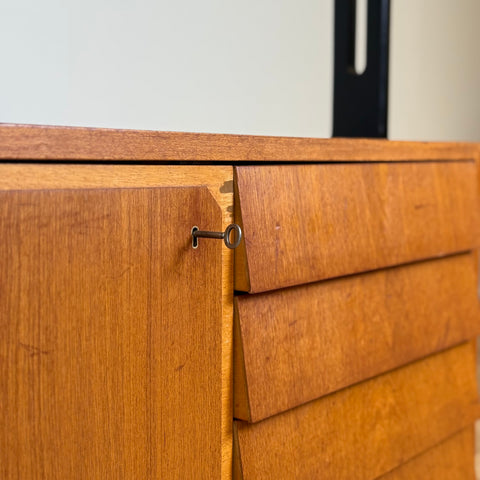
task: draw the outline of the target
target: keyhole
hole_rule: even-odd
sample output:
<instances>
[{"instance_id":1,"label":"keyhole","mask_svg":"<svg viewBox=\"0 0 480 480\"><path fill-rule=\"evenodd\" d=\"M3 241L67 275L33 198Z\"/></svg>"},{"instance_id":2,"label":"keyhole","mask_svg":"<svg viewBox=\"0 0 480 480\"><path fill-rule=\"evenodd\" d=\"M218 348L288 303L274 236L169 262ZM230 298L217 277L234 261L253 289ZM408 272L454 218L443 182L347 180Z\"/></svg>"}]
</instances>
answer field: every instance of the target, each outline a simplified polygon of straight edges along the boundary
<instances>
[{"instance_id":1,"label":"keyhole","mask_svg":"<svg viewBox=\"0 0 480 480\"><path fill-rule=\"evenodd\" d=\"M196 226L194 226L191 231L192 237L192 246L195 250L198 246L198 238L194 236L193 237L193 233L199 230L200 229Z\"/></svg>"}]
</instances>

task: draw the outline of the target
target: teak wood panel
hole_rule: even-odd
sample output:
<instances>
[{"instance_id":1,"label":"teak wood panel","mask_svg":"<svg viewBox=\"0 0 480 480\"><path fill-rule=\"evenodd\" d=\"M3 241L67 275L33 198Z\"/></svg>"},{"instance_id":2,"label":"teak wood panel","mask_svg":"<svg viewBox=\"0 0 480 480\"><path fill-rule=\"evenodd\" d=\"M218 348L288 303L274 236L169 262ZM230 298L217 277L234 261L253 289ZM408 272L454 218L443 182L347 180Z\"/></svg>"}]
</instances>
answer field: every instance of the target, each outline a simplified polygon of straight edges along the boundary
<instances>
[{"instance_id":1,"label":"teak wood panel","mask_svg":"<svg viewBox=\"0 0 480 480\"><path fill-rule=\"evenodd\" d=\"M277 162L394 161L431 160L462 160L474 158L479 150L477 144L452 142L445 143L390 141L383 139L354 139L338 138L328 139L214 134L93 128L4 124L0 126L0 158L20 160L53 160L68 161L91 160L140 161L195 161L210 162L215 161L244 162L260 161Z\"/></svg>"},{"instance_id":2,"label":"teak wood panel","mask_svg":"<svg viewBox=\"0 0 480 480\"><path fill-rule=\"evenodd\" d=\"M3 412L0 427L0 477L5 478L229 478L231 474L231 411L228 340L221 317L232 314L224 292L232 290L232 284L225 275L221 242L205 242L196 250L191 249L191 228L195 224L218 230L225 224L223 209L210 192L216 190L216 196L232 196L218 193L231 178L231 169L190 173L180 166L172 188L169 169L158 168L86 167L21 167L3 165L0 198L0 291L0 403ZM52 188L57 181L62 190Z\"/></svg>"},{"instance_id":3,"label":"teak wood panel","mask_svg":"<svg viewBox=\"0 0 480 480\"><path fill-rule=\"evenodd\" d=\"M470 339L480 334L480 311L477 293L477 275L478 263L476 254L462 254L454 256L427 261L256 295L242 295L235 298L235 311L236 333L234 343L234 415L238 418L254 422L413 361L427 355Z\"/></svg>"},{"instance_id":4,"label":"teak wood panel","mask_svg":"<svg viewBox=\"0 0 480 480\"><path fill-rule=\"evenodd\" d=\"M475 344L467 343L453 348L296 408L256 423L234 422L234 448L235 473L247 480L284 479L372 480L390 471L473 423L477 393L475 373Z\"/></svg>"},{"instance_id":5,"label":"teak wood panel","mask_svg":"<svg viewBox=\"0 0 480 480\"><path fill-rule=\"evenodd\" d=\"M0 191L5 190L71 189L112 188L153 188L160 187L205 186L221 208L223 222L222 230L233 221L233 170L231 166L166 166L96 165L40 164L15 164L0 164ZM233 294L232 290L233 268L233 255L231 250L222 247L222 322L221 326L222 344L221 354L222 374L222 446L222 478L227 478L231 475L232 399L232 366ZM199 223L199 228L205 228Z\"/></svg>"},{"instance_id":6,"label":"teak wood panel","mask_svg":"<svg viewBox=\"0 0 480 480\"><path fill-rule=\"evenodd\" d=\"M264 166L235 167L238 189L236 207L237 222L242 225L245 239L235 256L236 270L235 287L241 291L259 292L292 286L471 249L478 243L476 166L474 162L433 162L401 164L359 164Z\"/></svg>"},{"instance_id":7,"label":"teak wood panel","mask_svg":"<svg viewBox=\"0 0 480 480\"><path fill-rule=\"evenodd\" d=\"M468 427L445 441L402 465L394 470L376 480L475 480L474 460L475 454L475 443L473 427Z\"/></svg>"}]
</instances>

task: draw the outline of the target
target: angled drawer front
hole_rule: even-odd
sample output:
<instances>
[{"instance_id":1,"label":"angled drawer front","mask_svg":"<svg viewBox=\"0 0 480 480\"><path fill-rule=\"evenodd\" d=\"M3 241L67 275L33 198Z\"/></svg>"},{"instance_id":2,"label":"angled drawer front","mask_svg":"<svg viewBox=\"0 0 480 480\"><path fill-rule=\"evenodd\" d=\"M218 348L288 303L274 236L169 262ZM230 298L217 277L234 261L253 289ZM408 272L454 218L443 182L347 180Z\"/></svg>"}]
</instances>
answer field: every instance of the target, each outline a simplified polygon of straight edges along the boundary
<instances>
[{"instance_id":1,"label":"angled drawer front","mask_svg":"<svg viewBox=\"0 0 480 480\"><path fill-rule=\"evenodd\" d=\"M474 460L475 450L474 427L470 426L431 449L381 477L376 480L475 480Z\"/></svg>"},{"instance_id":2,"label":"angled drawer front","mask_svg":"<svg viewBox=\"0 0 480 480\"><path fill-rule=\"evenodd\" d=\"M235 300L235 338L234 413L237 418L255 422L278 413L472 338L480 333L480 311L476 288L477 254L468 253L432 260L262 294L238 296Z\"/></svg>"},{"instance_id":3,"label":"angled drawer front","mask_svg":"<svg viewBox=\"0 0 480 480\"><path fill-rule=\"evenodd\" d=\"M472 424L477 398L475 371L475 343L466 343L456 347L288 411L254 424L236 421L234 431L234 471L237 478L252 479L306 479L321 478L327 480L373 480L385 474Z\"/></svg>"},{"instance_id":4,"label":"angled drawer front","mask_svg":"<svg viewBox=\"0 0 480 480\"><path fill-rule=\"evenodd\" d=\"M474 161L456 162L296 165L236 167L236 216L244 231L245 242L236 254L235 285L238 291L261 292L409 262L468 250L477 245L476 223L477 191Z\"/></svg>"}]
</instances>

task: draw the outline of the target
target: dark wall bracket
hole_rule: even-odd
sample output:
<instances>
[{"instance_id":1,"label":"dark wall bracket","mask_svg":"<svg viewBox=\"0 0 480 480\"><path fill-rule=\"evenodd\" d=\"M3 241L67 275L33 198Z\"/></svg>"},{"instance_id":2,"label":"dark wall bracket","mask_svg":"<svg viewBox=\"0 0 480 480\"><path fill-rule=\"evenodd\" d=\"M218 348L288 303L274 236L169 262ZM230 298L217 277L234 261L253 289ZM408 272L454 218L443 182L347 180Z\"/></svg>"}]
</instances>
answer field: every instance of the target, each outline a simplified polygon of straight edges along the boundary
<instances>
[{"instance_id":1,"label":"dark wall bracket","mask_svg":"<svg viewBox=\"0 0 480 480\"><path fill-rule=\"evenodd\" d=\"M388 91L389 31L390 0L368 0L367 27L367 50L366 69L361 75L357 74L354 67L355 51L356 0L335 0L335 40L334 63L334 93L333 136L350 137L387 137Z\"/></svg>"}]
</instances>

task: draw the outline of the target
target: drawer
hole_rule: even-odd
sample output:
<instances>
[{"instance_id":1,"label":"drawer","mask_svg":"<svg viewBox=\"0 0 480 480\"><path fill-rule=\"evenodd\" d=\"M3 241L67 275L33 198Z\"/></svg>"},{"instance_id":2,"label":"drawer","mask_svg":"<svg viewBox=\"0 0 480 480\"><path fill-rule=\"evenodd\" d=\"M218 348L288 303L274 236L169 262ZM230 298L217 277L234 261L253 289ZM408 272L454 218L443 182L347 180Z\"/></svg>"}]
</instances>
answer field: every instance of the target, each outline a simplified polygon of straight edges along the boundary
<instances>
[{"instance_id":1,"label":"drawer","mask_svg":"<svg viewBox=\"0 0 480 480\"><path fill-rule=\"evenodd\" d=\"M235 287L239 291L262 292L439 256L468 250L477 245L477 200L476 171L474 161L456 162L337 164L254 166L236 167L236 221L242 226L245 240L236 252Z\"/></svg>"},{"instance_id":2,"label":"drawer","mask_svg":"<svg viewBox=\"0 0 480 480\"><path fill-rule=\"evenodd\" d=\"M327 480L372 480L388 472L472 424L477 400L475 369L475 344L466 343L401 368L257 423L234 422L234 471L237 476L246 479L306 479L321 478Z\"/></svg>"},{"instance_id":3,"label":"drawer","mask_svg":"<svg viewBox=\"0 0 480 480\"><path fill-rule=\"evenodd\" d=\"M475 454L474 441L474 431L473 426L467 428L431 449L381 477L377 480L475 480L474 460Z\"/></svg>"},{"instance_id":4,"label":"drawer","mask_svg":"<svg viewBox=\"0 0 480 480\"><path fill-rule=\"evenodd\" d=\"M265 293L235 297L234 374L234 415L240 419L255 422L278 413L472 338L480 333L480 313L477 292L477 254L467 253L452 256Z\"/></svg>"}]
</instances>

